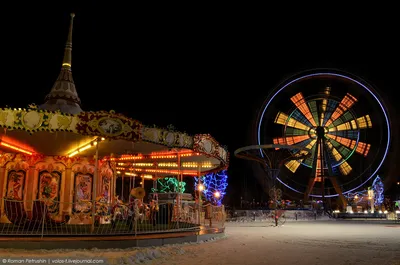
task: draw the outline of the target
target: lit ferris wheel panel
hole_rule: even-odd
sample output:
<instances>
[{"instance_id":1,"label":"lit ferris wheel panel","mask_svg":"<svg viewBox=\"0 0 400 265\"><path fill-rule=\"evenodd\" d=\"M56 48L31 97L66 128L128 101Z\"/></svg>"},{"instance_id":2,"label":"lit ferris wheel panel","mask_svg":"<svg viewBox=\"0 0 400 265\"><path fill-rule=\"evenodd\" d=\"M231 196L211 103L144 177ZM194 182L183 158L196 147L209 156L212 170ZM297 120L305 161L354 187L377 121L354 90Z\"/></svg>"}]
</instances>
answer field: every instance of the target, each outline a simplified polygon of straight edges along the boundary
<instances>
[{"instance_id":1,"label":"lit ferris wheel panel","mask_svg":"<svg viewBox=\"0 0 400 265\"><path fill-rule=\"evenodd\" d=\"M310 155L303 159L286 161L284 165L287 170L278 180L293 191L317 197L322 193L328 197L339 196L356 189L364 184L378 172L387 154L390 141L390 124L386 109L376 93L370 86L358 79L337 72L317 72L309 74L300 75L284 83L269 97L264 105L259 117L257 129L258 145L270 143L284 145L294 145L306 148ZM316 183L322 182L327 177L332 183L331 187L315 188Z\"/></svg>"}]
</instances>

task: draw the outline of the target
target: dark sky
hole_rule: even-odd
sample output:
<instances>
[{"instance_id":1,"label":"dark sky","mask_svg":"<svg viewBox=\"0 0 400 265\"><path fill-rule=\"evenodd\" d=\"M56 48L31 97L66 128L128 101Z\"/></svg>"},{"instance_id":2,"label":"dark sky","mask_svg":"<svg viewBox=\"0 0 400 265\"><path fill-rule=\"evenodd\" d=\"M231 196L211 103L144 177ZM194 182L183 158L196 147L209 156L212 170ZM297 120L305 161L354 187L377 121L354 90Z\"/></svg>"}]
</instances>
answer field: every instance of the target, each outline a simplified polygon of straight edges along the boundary
<instances>
[{"instance_id":1,"label":"dark sky","mask_svg":"<svg viewBox=\"0 0 400 265\"><path fill-rule=\"evenodd\" d=\"M275 19L273 9L252 7L183 7L179 9L167 10L160 7L148 9L119 5L109 5L86 1L84 6L72 2L64 5L16 6L4 10L1 18L2 26L2 89L1 104L22 107L34 102L40 105L59 74L67 34L70 11L76 12L74 25L72 69L78 92L85 110L115 110L150 125L166 126L172 124L180 130L190 133L210 133L222 144L228 146L230 152L244 145L250 144L248 137L251 133L253 121L263 101L270 90L284 78L299 71L311 68L336 68L349 71L366 79L376 86L399 112L397 100L394 96L398 91L399 59L399 43L392 29L393 22L374 19L368 15L357 17L342 13L328 14L315 13L296 15L287 14ZM239 186L244 176L251 177L251 172L241 169L241 163L232 157L230 189Z\"/></svg>"}]
</instances>

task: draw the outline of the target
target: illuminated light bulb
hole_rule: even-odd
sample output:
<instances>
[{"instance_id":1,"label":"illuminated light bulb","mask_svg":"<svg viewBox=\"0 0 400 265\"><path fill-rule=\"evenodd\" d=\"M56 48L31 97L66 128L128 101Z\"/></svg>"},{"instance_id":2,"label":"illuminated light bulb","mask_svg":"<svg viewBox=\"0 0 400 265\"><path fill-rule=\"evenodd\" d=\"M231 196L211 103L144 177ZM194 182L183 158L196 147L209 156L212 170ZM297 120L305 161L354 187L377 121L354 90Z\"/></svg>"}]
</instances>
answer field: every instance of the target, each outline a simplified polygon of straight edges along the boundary
<instances>
[{"instance_id":1,"label":"illuminated light bulb","mask_svg":"<svg viewBox=\"0 0 400 265\"><path fill-rule=\"evenodd\" d=\"M103 136L101 139L102 141L106 140Z\"/></svg>"},{"instance_id":2,"label":"illuminated light bulb","mask_svg":"<svg viewBox=\"0 0 400 265\"><path fill-rule=\"evenodd\" d=\"M219 193L221 192L216 191L214 194L215 199L216 198L219 198L221 194Z\"/></svg>"}]
</instances>

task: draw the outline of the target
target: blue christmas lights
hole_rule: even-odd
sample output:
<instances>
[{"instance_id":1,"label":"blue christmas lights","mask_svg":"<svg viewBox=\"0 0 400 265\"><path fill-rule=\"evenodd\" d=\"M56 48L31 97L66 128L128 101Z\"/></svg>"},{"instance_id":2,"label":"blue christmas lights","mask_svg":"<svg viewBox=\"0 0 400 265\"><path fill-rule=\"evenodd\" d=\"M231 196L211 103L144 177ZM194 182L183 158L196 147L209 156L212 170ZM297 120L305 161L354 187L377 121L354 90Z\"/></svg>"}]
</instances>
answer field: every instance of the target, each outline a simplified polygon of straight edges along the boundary
<instances>
[{"instance_id":1,"label":"blue christmas lights","mask_svg":"<svg viewBox=\"0 0 400 265\"><path fill-rule=\"evenodd\" d=\"M374 192L375 202L374 204L377 206L382 204L384 200L384 194L383 196L384 189L384 185L380 177L378 175L374 180L372 186L372 188Z\"/></svg>"},{"instance_id":2,"label":"blue christmas lights","mask_svg":"<svg viewBox=\"0 0 400 265\"><path fill-rule=\"evenodd\" d=\"M384 189L384 185L380 177L378 175L374 180L371 187L374 193L374 206L378 206L382 204L384 200L384 194L383 196ZM360 203L363 199L368 198L368 190L364 190L356 192L348 193L347 192L346 197L349 199L354 199L356 203Z\"/></svg>"},{"instance_id":3,"label":"blue christmas lights","mask_svg":"<svg viewBox=\"0 0 400 265\"><path fill-rule=\"evenodd\" d=\"M201 181L199 182L204 186L203 193L206 199L207 200L218 206L222 204L222 201L225 194L226 194L225 191L228 185L227 180L228 178L226 170L224 170L217 173L211 173L200 177ZM198 190L199 180L199 178L195 178L195 190Z\"/></svg>"}]
</instances>

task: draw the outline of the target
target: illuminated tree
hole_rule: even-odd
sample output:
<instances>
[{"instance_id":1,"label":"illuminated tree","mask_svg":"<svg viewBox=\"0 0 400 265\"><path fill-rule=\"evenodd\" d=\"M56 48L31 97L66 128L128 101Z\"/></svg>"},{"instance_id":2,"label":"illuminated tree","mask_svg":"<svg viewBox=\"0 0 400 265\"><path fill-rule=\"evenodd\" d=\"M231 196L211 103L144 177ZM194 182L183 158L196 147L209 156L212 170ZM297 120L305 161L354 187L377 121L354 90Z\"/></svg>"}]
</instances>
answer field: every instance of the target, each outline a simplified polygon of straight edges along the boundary
<instances>
[{"instance_id":1,"label":"illuminated tree","mask_svg":"<svg viewBox=\"0 0 400 265\"><path fill-rule=\"evenodd\" d=\"M384 199L384 194L383 196L384 189L384 185L380 177L378 175L374 180L372 186L372 188L374 192L375 202L375 206L381 205L383 203Z\"/></svg>"},{"instance_id":2,"label":"illuminated tree","mask_svg":"<svg viewBox=\"0 0 400 265\"><path fill-rule=\"evenodd\" d=\"M211 173L204 176L200 177L201 181L201 185L202 183L204 187L203 193L206 199L216 205L221 205L224 195L226 194L225 191L228 185L227 180L228 178L226 170L225 170L215 173ZM195 178L195 189L197 192L199 183L199 178Z\"/></svg>"}]
</instances>

